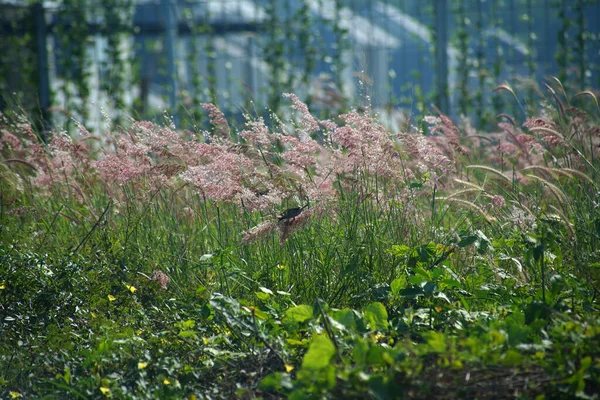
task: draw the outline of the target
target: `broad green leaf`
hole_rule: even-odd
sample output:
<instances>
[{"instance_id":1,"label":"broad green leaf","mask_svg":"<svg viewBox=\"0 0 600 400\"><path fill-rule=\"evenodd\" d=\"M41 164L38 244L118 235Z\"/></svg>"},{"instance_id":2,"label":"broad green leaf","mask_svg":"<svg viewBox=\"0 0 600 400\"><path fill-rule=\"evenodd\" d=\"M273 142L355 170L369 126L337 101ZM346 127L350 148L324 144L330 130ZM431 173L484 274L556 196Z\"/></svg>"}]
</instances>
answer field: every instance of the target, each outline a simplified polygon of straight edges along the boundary
<instances>
[{"instance_id":1,"label":"broad green leaf","mask_svg":"<svg viewBox=\"0 0 600 400\"><path fill-rule=\"evenodd\" d=\"M432 280L432 278L430 272L421 267L417 267L419 268L415 268L414 271L416 275L414 276L420 276L426 279L427 280Z\"/></svg>"},{"instance_id":2,"label":"broad green leaf","mask_svg":"<svg viewBox=\"0 0 600 400\"><path fill-rule=\"evenodd\" d=\"M388 329L388 315L387 311L382 303L378 302L374 302L367 306L364 312L365 319L369 324L372 330L379 330L384 331Z\"/></svg>"},{"instance_id":3,"label":"broad green leaf","mask_svg":"<svg viewBox=\"0 0 600 400\"><path fill-rule=\"evenodd\" d=\"M390 387L390 383L387 378L383 375L374 375L368 380L369 388L369 393L377 400L386 400L396 398L400 395L397 390L392 391Z\"/></svg>"},{"instance_id":4,"label":"broad green leaf","mask_svg":"<svg viewBox=\"0 0 600 400\"><path fill-rule=\"evenodd\" d=\"M280 386L280 381L282 377L282 375L280 372L276 372L268 375L262 379L258 386L260 390L267 391L275 391L279 389L281 385Z\"/></svg>"},{"instance_id":5,"label":"broad green leaf","mask_svg":"<svg viewBox=\"0 0 600 400\"><path fill-rule=\"evenodd\" d=\"M356 319L355 321L356 316L354 311L348 308L343 309L332 313L332 318L336 321L341 324L345 327L350 330L356 330Z\"/></svg>"},{"instance_id":6,"label":"broad green leaf","mask_svg":"<svg viewBox=\"0 0 600 400\"><path fill-rule=\"evenodd\" d=\"M419 255L419 260L423 263L429 262L433 257L436 253L436 244L432 242L431 242L426 245L419 246L417 249L418 257Z\"/></svg>"},{"instance_id":7,"label":"broad green leaf","mask_svg":"<svg viewBox=\"0 0 600 400\"><path fill-rule=\"evenodd\" d=\"M335 355L335 347L329 338L324 335L316 335L313 339L306 354L305 355L302 362L302 368L313 370L316 370L324 368L328 366L332 357Z\"/></svg>"},{"instance_id":8,"label":"broad green leaf","mask_svg":"<svg viewBox=\"0 0 600 400\"><path fill-rule=\"evenodd\" d=\"M313 310L311 306L305 305L299 305L288 309L285 313L285 318L289 321L294 322L301 323L313 318Z\"/></svg>"},{"instance_id":9,"label":"broad green leaf","mask_svg":"<svg viewBox=\"0 0 600 400\"><path fill-rule=\"evenodd\" d=\"M462 286L461 284L458 280L452 279L445 279L440 281L443 283L443 287L447 287L450 288L455 287L459 288Z\"/></svg>"},{"instance_id":10,"label":"broad green leaf","mask_svg":"<svg viewBox=\"0 0 600 400\"><path fill-rule=\"evenodd\" d=\"M369 345L365 341L361 339L357 339L354 345L352 352L353 357L355 361L358 365L365 363L366 361L369 349Z\"/></svg>"},{"instance_id":11,"label":"broad green leaf","mask_svg":"<svg viewBox=\"0 0 600 400\"><path fill-rule=\"evenodd\" d=\"M432 331L431 332L427 332L423 334L423 335L427 341L428 346L429 345L433 352L440 354L445 352L447 348L445 334Z\"/></svg>"},{"instance_id":12,"label":"broad green leaf","mask_svg":"<svg viewBox=\"0 0 600 400\"><path fill-rule=\"evenodd\" d=\"M423 287L423 291L425 295L432 295L435 291L437 287L437 285L433 282L427 282Z\"/></svg>"},{"instance_id":13,"label":"broad green leaf","mask_svg":"<svg viewBox=\"0 0 600 400\"><path fill-rule=\"evenodd\" d=\"M444 271L442 268L436 267L431 272L431 278L432 280L436 280L438 278L443 275Z\"/></svg>"},{"instance_id":14,"label":"broad green leaf","mask_svg":"<svg viewBox=\"0 0 600 400\"><path fill-rule=\"evenodd\" d=\"M374 366L383 364L383 357L382 357L384 350L384 348L380 346L371 346L368 351L367 356L367 362L369 366Z\"/></svg>"},{"instance_id":15,"label":"broad green leaf","mask_svg":"<svg viewBox=\"0 0 600 400\"><path fill-rule=\"evenodd\" d=\"M479 254L483 254L489 249L493 250L492 244L491 242L483 232L479 230L477 230L478 239L477 250Z\"/></svg>"},{"instance_id":16,"label":"broad green leaf","mask_svg":"<svg viewBox=\"0 0 600 400\"><path fill-rule=\"evenodd\" d=\"M210 293L208 292L207 288L201 285L196 289L195 294L198 296L206 300L210 297Z\"/></svg>"},{"instance_id":17,"label":"broad green leaf","mask_svg":"<svg viewBox=\"0 0 600 400\"><path fill-rule=\"evenodd\" d=\"M279 390L282 388L288 389L292 389L293 387L289 374L284 374L280 372L275 372L275 373L268 375L260 382L259 387L262 390Z\"/></svg>"},{"instance_id":18,"label":"broad green leaf","mask_svg":"<svg viewBox=\"0 0 600 400\"><path fill-rule=\"evenodd\" d=\"M397 257L404 257L410 253L411 252L411 248L405 245L393 245L391 249L387 251L393 255Z\"/></svg>"},{"instance_id":19,"label":"broad green leaf","mask_svg":"<svg viewBox=\"0 0 600 400\"><path fill-rule=\"evenodd\" d=\"M409 283L415 286L420 286L425 282L427 281L427 278L421 275L412 275L408 280Z\"/></svg>"},{"instance_id":20,"label":"broad green leaf","mask_svg":"<svg viewBox=\"0 0 600 400\"><path fill-rule=\"evenodd\" d=\"M270 319L268 314L264 312L259 309L254 309L254 315L258 318L264 320Z\"/></svg>"},{"instance_id":21,"label":"broad green leaf","mask_svg":"<svg viewBox=\"0 0 600 400\"><path fill-rule=\"evenodd\" d=\"M182 330L188 330L194 328L195 324L195 321L190 319L189 320L177 322L174 325L174 326L179 328Z\"/></svg>"},{"instance_id":22,"label":"broad green leaf","mask_svg":"<svg viewBox=\"0 0 600 400\"><path fill-rule=\"evenodd\" d=\"M180 331L179 334L180 337L189 338L196 338L196 332L187 330L182 330L184 331Z\"/></svg>"},{"instance_id":23,"label":"broad green leaf","mask_svg":"<svg viewBox=\"0 0 600 400\"><path fill-rule=\"evenodd\" d=\"M512 349L507 351L507 352L502 359L502 363L506 366L510 366L514 367L519 366L521 365L523 361L522 356L518 351Z\"/></svg>"},{"instance_id":24,"label":"broad green leaf","mask_svg":"<svg viewBox=\"0 0 600 400\"><path fill-rule=\"evenodd\" d=\"M399 295L401 290L405 288L407 284L407 280L405 276L403 275L393 280L391 284L391 291L394 296L398 296Z\"/></svg>"},{"instance_id":25,"label":"broad green leaf","mask_svg":"<svg viewBox=\"0 0 600 400\"><path fill-rule=\"evenodd\" d=\"M271 296L267 293L263 292L255 292L256 297L260 300L263 301L267 301L270 297Z\"/></svg>"},{"instance_id":26,"label":"broad green leaf","mask_svg":"<svg viewBox=\"0 0 600 400\"><path fill-rule=\"evenodd\" d=\"M400 295L405 298L412 299L418 297L419 295L423 295L423 289L419 287L412 287L401 290Z\"/></svg>"}]
</instances>

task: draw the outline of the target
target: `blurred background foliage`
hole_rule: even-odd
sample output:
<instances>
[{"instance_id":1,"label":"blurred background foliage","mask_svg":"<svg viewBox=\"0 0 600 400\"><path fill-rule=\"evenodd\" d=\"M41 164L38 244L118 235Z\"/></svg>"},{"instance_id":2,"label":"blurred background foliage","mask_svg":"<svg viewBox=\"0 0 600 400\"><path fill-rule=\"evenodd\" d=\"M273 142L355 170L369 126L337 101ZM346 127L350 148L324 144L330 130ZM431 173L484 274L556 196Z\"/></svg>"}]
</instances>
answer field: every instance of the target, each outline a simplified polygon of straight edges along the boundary
<instances>
[{"instance_id":1,"label":"blurred background foliage","mask_svg":"<svg viewBox=\"0 0 600 400\"><path fill-rule=\"evenodd\" d=\"M279 111L282 92L295 92L319 116L326 117L351 108L371 106L392 129L400 129L416 115L435 112L436 108L452 116L466 115L482 126L494 123L496 114L504 112L516 114L538 108L536 92L545 91L544 78L555 75L571 93L600 86L600 3L596 0L471 0L465 1L425 0L65 0L50 1L0 0L0 111L18 110L37 122L38 130L54 128L71 129L80 121L92 131L101 131L108 117L120 125L131 118L157 120L166 116L182 128L199 131L209 123L199 103L214 102L234 121L242 121L245 114L269 116L269 111ZM492 95L493 88L505 82L518 89L522 109L511 99Z\"/></svg>"}]
</instances>

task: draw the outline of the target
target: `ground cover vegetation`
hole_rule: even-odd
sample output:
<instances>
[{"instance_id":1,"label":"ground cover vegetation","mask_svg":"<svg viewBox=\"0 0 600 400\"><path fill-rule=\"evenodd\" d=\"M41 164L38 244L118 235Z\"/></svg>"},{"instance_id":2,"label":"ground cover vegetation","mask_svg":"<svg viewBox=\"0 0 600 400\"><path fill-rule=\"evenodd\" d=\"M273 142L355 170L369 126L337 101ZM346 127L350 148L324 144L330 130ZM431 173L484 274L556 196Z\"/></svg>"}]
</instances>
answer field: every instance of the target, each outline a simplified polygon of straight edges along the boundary
<instances>
[{"instance_id":1,"label":"ground cover vegetation","mask_svg":"<svg viewBox=\"0 0 600 400\"><path fill-rule=\"evenodd\" d=\"M294 94L283 95L288 114L272 115L271 123L249 114L244 127L232 130L216 105L204 104L213 126L208 132L179 131L173 125L136 121L120 127L107 119L105 132L95 137L81 125L75 135L57 131L42 140L25 118L3 114L0 123L0 398L124 398L128 399L333 398L482 398L597 398L600 387L600 321L598 291L600 284L600 110L593 92L568 95L557 80L550 80L536 115L500 116L494 132L481 132L466 120L454 121L442 114L418 118L402 132L389 132L366 110L319 121ZM507 84L496 89L519 98Z\"/></svg>"}]
</instances>

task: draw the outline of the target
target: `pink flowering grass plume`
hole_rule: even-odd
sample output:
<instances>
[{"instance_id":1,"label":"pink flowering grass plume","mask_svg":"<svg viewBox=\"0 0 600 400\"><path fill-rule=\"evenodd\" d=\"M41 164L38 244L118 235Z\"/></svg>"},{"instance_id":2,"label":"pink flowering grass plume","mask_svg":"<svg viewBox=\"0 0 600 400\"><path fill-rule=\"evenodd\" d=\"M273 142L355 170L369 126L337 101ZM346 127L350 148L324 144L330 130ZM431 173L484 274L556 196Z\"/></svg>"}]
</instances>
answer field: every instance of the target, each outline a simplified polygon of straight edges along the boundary
<instances>
[{"instance_id":1,"label":"pink flowering grass plume","mask_svg":"<svg viewBox=\"0 0 600 400\"><path fill-rule=\"evenodd\" d=\"M250 146L260 149L269 149L276 144L276 137L272 135L269 129L266 125L263 118L259 117L253 120L249 115L246 115L246 129L241 131L239 134Z\"/></svg>"},{"instance_id":2,"label":"pink flowering grass plume","mask_svg":"<svg viewBox=\"0 0 600 400\"><path fill-rule=\"evenodd\" d=\"M512 122L499 122L498 127L504 132L504 136L500 141L495 150L495 160L491 160L497 164L503 162L502 157L507 157L517 164L518 168L522 168L542 161L544 150L536 137L525 133L514 125Z\"/></svg>"},{"instance_id":3,"label":"pink flowering grass plume","mask_svg":"<svg viewBox=\"0 0 600 400\"><path fill-rule=\"evenodd\" d=\"M211 103L205 103L201 106L209 112L209 116L214 132L214 136L219 140L228 140L230 133L230 128L228 123L224 115L219 108L215 105Z\"/></svg>"},{"instance_id":4,"label":"pink flowering grass plume","mask_svg":"<svg viewBox=\"0 0 600 400\"><path fill-rule=\"evenodd\" d=\"M334 161L333 172L337 175L351 174L362 171L369 175L398 180L402 179L401 172L403 168L400 155L393 139L388 133L386 129L373 118L368 115L354 111L340 116L345 125L335 128L331 135L331 143L334 148L333 153Z\"/></svg>"},{"instance_id":5,"label":"pink flowering grass plume","mask_svg":"<svg viewBox=\"0 0 600 400\"><path fill-rule=\"evenodd\" d=\"M191 166L185 171L180 176L183 181L191 183L204 198L216 201L225 201L234 202L243 189L243 183L246 172L252 170L253 166L251 160L244 156L230 151L228 147L216 145L211 148L211 156L206 162L199 165Z\"/></svg>"},{"instance_id":6,"label":"pink flowering grass plume","mask_svg":"<svg viewBox=\"0 0 600 400\"><path fill-rule=\"evenodd\" d=\"M505 200L503 196L499 195L494 195L492 198L492 203L493 207L497 208L501 208L504 207L505 203Z\"/></svg>"},{"instance_id":7,"label":"pink flowering grass plume","mask_svg":"<svg viewBox=\"0 0 600 400\"><path fill-rule=\"evenodd\" d=\"M466 139L463 138L459 129L449 117L439 112L439 117L429 116L424 117L424 121L430 125L428 139L429 143L441 151L455 164L459 162L458 156L465 156L469 158L470 150L461 143ZM440 175L438 170L435 175Z\"/></svg>"},{"instance_id":8,"label":"pink flowering grass plume","mask_svg":"<svg viewBox=\"0 0 600 400\"><path fill-rule=\"evenodd\" d=\"M259 224L247 231L243 233L243 237L240 244L244 245L249 244L265 238L277 229L277 220L268 220Z\"/></svg>"},{"instance_id":9,"label":"pink flowering grass plume","mask_svg":"<svg viewBox=\"0 0 600 400\"><path fill-rule=\"evenodd\" d=\"M435 180L436 185L440 184L440 178L449 176L455 173L455 163L438 145L437 139L418 133L408 133L400 135L400 139L408 155L407 165L410 167L409 173L413 173L418 179L428 175Z\"/></svg>"},{"instance_id":10,"label":"pink flowering grass plume","mask_svg":"<svg viewBox=\"0 0 600 400\"><path fill-rule=\"evenodd\" d=\"M153 272L152 277L151 276L152 281L157 282L161 290L166 290L171 281L170 277L163 272L159 270L157 270Z\"/></svg>"},{"instance_id":11,"label":"pink flowering grass plume","mask_svg":"<svg viewBox=\"0 0 600 400\"><path fill-rule=\"evenodd\" d=\"M55 195L59 193L66 195L70 193L75 194L76 201L85 202L84 192L89 190L94 185L94 170L92 166L93 156L90 146L90 136L80 138L76 140L64 132L55 132L47 135L50 142L46 147L34 132L33 128L24 118L18 118L16 123L4 125L4 119L0 124L2 151L8 165L17 165L27 167L26 172L21 176L28 180L38 193L47 196Z\"/></svg>"},{"instance_id":12,"label":"pink flowering grass plume","mask_svg":"<svg viewBox=\"0 0 600 400\"><path fill-rule=\"evenodd\" d=\"M279 131L272 130L267 127L261 117L252 120L247 116L246 128L240 134L248 148L245 154L254 162L254 169L245 175L246 190L242 199L245 205L261 203L260 209L265 209L277 206L284 199L294 195L299 188L306 193L310 191L315 199L329 194L329 192L314 190L318 187L324 188L323 182L327 181L321 177L328 173L329 169L323 173L321 160L328 150L311 138L307 131L302 129L290 130L280 120L276 125ZM307 111L297 99L297 108ZM255 198L249 196L250 192L254 192ZM316 119L311 122L316 124Z\"/></svg>"},{"instance_id":13,"label":"pink flowering grass plume","mask_svg":"<svg viewBox=\"0 0 600 400\"><path fill-rule=\"evenodd\" d=\"M304 130L306 134L310 134L316 132L320 129L319 126L319 121L314 117L310 113L307 105L298 98L295 94L291 93L286 93L282 96L289 99L293 102L292 108L300 113L301 115L300 125Z\"/></svg>"},{"instance_id":14,"label":"pink flowering grass plume","mask_svg":"<svg viewBox=\"0 0 600 400\"><path fill-rule=\"evenodd\" d=\"M122 134L113 131L111 140L115 147L114 152L106 151L103 158L95 162L95 166L107 182L114 182L121 186L131 183L148 185L154 190L166 187L174 187L178 181L178 175L190 166L196 165L211 151L211 146L195 141L186 141L182 135L171 127L163 127L147 121L133 122L129 129Z\"/></svg>"},{"instance_id":15,"label":"pink flowering grass plume","mask_svg":"<svg viewBox=\"0 0 600 400\"><path fill-rule=\"evenodd\" d=\"M8 146L11 154L11 158L18 159L31 165L38 173L51 174L51 166L47 151L41 143L39 138L35 135L32 125L22 116L14 123L7 126L3 126L3 132L2 140L4 147Z\"/></svg>"}]
</instances>

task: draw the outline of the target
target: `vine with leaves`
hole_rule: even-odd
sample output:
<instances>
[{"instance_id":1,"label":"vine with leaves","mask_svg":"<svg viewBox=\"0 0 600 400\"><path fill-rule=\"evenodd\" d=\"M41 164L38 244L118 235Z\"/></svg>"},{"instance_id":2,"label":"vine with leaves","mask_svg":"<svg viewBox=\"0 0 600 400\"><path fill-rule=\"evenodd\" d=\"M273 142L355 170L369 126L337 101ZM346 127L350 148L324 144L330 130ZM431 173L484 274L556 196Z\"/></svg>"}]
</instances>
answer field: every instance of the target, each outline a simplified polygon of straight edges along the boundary
<instances>
[{"instance_id":1,"label":"vine with leaves","mask_svg":"<svg viewBox=\"0 0 600 400\"><path fill-rule=\"evenodd\" d=\"M535 44L537 40L537 36L534 30L534 21L533 0L525 0L526 13L521 18L525 20L527 28L527 52L526 65L528 69L528 74L534 81L537 68L535 61ZM526 102L533 110L536 93L535 95L534 84L529 84L527 88L526 93Z\"/></svg>"},{"instance_id":2,"label":"vine with leaves","mask_svg":"<svg viewBox=\"0 0 600 400\"><path fill-rule=\"evenodd\" d=\"M264 50L265 59L270 68L270 73L268 81L268 94L267 98L268 106L274 113L278 112L280 107L282 87L281 83L284 78L284 62L285 42L283 36L282 23L279 17L279 0L270 0L265 9L267 17L267 35Z\"/></svg>"},{"instance_id":3,"label":"vine with leaves","mask_svg":"<svg viewBox=\"0 0 600 400\"><path fill-rule=\"evenodd\" d=\"M42 129L42 121L38 118L39 112L37 105L37 96L39 89L39 84L36 66L37 58L36 38L33 14L35 10L31 7L27 8L21 7L4 6L2 22L7 31L0 31L1 40L0 41L0 110L5 115L13 111L21 111L26 113L30 119L36 122L38 129Z\"/></svg>"},{"instance_id":4,"label":"vine with leaves","mask_svg":"<svg viewBox=\"0 0 600 400\"><path fill-rule=\"evenodd\" d=\"M458 58L457 71L458 81L457 81L459 97L458 102L458 109L461 114L467 115L472 107L471 91L469 87L469 75L471 67L469 57L470 42L469 44L470 35L467 28L470 24L470 20L467 15L464 2L455 2L454 11L457 27L454 36L454 41L458 51Z\"/></svg>"},{"instance_id":5,"label":"vine with leaves","mask_svg":"<svg viewBox=\"0 0 600 400\"><path fill-rule=\"evenodd\" d=\"M58 89L64 99L64 107L67 114L75 117L82 121L86 121L89 113L87 107L91 91L90 84L92 63L87 53L87 38L91 35L87 11L91 8L88 0L63 0L59 12L60 23L56 25L55 34L57 45L55 49L57 56L57 65L62 71L62 77ZM67 118L65 122L67 129L73 124L71 118Z\"/></svg>"},{"instance_id":6,"label":"vine with leaves","mask_svg":"<svg viewBox=\"0 0 600 400\"><path fill-rule=\"evenodd\" d=\"M483 123L486 117L484 114L488 108L485 100L484 93L488 92L487 81L488 83L489 72L485 55L486 41L485 43L486 35L484 28L489 22L485 20L485 15L482 2L478 1L476 5L475 34L476 40L475 65L477 72L477 79L478 87L474 94L474 102L475 116L479 124Z\"/></svg>"},{"instance_id":7,"label":"vine with leaves","mask_svg":"<svg viewBox=\"0 0 600 400\"><path fill-rule=\"evenodd\" d=\"M584 11L584 0L576 0L572 3L576 21L575 26L577 30L575 35L574 52L576 58L575 63L578 74L579 90L585 90L586 84L586 72L587 66L586 61L586 27Z\"/></svg>"},{"instance_id":8,"label":"vine with leaves","mask_svg":"<svg viewBox=\"0 0 600 400\"><path fill-rule=\"evenodd\" d=\"M336 88L342 97L342 111L345 107L345 103L347 102L346 93L344 86L344 80L343 73L347 67L344 57L347 51L351 50L351 47L349 39L349 33L348 29L342 26L342 0L335 0L335 9L333 25L333 32L335 36L335 52L333 69Z\"/></svg>"},{"instance_id":9,"label":"vine with leaves","mask_svg":"<svg viewBox=\"0 0 600 400\"><path fill-rule=\"evenodd\" d=\"M570 81L568 71L568 66L571 64L574 57L568 42L569 31L573 22L569 17L568 2L558 0L553 3L557 10L557 15L560 23L560 27L557 33L557 50L555 56L558 68L558 78L564 85Z\"/></svg>"},{"instance_id":10,"label":"vine with leaves","mask_svg":"<svg viewBox=\"0 0 600 400\"><path fill-rule=\"evenodd\" d=\"M494 51L495 55L492 67L492 74L493 84L497 85L501 84L502 71L504 67L504 52L499 40L496 37ZM490 14L491 16L490 25L494 27L502 26L503 22L501 15L501 9L504 3L502 2L490 2L491 10ZM495 116L500 114L504 111L505 103L502 96L492 96L492 100L493 114L486 117L486 119L493 123Z\"/></svg>"},{"instance_id":11,"label":"vine with leaves","mask_svg":"<svg viewBox=\"0 0 600 400\"><path fill-rule=\"evenodd\" d=\"M128 112L128 107L125 101L125 92L132 84L131 79L130 66L132 62L131 52L124 48L127 41L127 36L133 32L133 20L134 0L101 0L100 5L104 20L102 32L107 41L107 51L105 64L106 76L102 86L109 96L112 101L114 120L116 124L120 124L122 119Z\"/></svg>"},{"instance_id":12,"label":"vine with leaves","mask_svg":"<svg viewBox=\"0 0 600 400\"><path fill-rule=\"evenodd\" d=\"M200 56L199 51L200 43L199 38L207 29L207 25L206 20L203 25L196 24L194 13L190 6L195 3L192 2L184 7L183 14L186 23L190 29L191 35L186 56L189 69L187 95L183 104L187 104L191 106L183 111L183 118L182 122L183 126L190 126L198 134L202 129L205 118L205 113L199 105L203 102L202 89L203 78L200 69ZM189 116L189 121L185 118Z\"/></svg>"},{"instance_id":13,"label":"vine with leaves","mask_svg":"<svg viewBox=\"0 0 600 400\"><path fill-rule=\"evenodd\" d=\"M300 79L302 85L307 92L305 103L310 107L312 103L312 97L309 90L310 83L313 71L316 67L317 55L317 50L315 46L315 38L313 32L313 22L308 2L308 0L302 0L301 4L293 18L294 20L298 21L299 26L298 27L297 37L298 43L302 53L303 64L302 75Z\"/></svg>"},{"instance_id":14,"label":"vine with leaves","mask_svg":"<svg viewBox=\"0 0 600 400\"><path fill-rule=\"evenodd\" d=\"M410 73L414 80L420 83L414 84L408 82L404 84L402 92L406 92L408 94L403 96L403 102L411 105L411 110L414 107L420 114L424 111L427 98L433 99L436 96L433 89L429 93L425 93L423 89L423 79L422 68L424 65L422 58L418 56L417 61L417 69L410 72ZM415 5L415 18L420 21L424 14L433 14L433 6L431 2L424 3L418 1ZM430 30L432 41L434 44L436 34L435 29ZM419 42L418 47L419 51L425 51L426 49L424 45Z\"/></svg>"}]
</instances>

